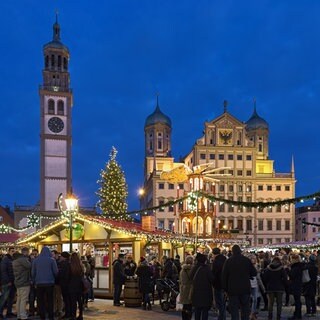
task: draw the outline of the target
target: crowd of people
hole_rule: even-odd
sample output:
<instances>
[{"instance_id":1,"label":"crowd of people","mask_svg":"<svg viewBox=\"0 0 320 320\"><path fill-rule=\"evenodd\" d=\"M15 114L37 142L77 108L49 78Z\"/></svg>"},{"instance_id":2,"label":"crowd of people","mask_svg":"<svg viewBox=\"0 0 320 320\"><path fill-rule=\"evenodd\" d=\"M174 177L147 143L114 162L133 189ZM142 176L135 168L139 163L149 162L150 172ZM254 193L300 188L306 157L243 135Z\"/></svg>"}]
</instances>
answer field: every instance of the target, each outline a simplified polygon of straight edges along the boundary
<instances>
[{"instance_id":1,"label":"crowd of people","mask_svg":"<svg viewBox=\"0 0 320 320\"><path fill-rule=\"evenodd\" d=\"M149 263L142 256L137 266L131 256L126 259L124 255L120 254L113 264L114 271L113 275L114 287L114 305L120 306L120 294L125 280L138 275L139 287L143 297L143 310L151 309L150 297L154 296L156 280L160 278L170 279L178 282L180 291L178 302L183 305L182 312L182 320L189 320L194 316L195 320L206 320L209 316L209 311L212 307L216 310L218 320L225 320L228 312L233 320L257 320L260 311L267 311L268 320L280 320L283 305L288 306L291 300L294 307L294 311L290 319L295 320L302 319L302 304L303 296L306 306L306 317L316 317L316 297L318 289L318 274L320 270L320 252L302 252L296 253L278 250L273 253L269 252L242 252L238 245L234 245L231 251L222 251L218 248L214 248L210 254L198 253L194 256L190 255L186 256L183 263L180 263L180 256L173 259L164 256L159 263L155 256ZM274 312L274 303L276 307Z\"/></svg>"},{"instance_id":2,"label":"crowd of people","mask_svg":"<svg viewBox=\"0 0 320 320\"><path fill-rule=\"evenodd\" d=\"M35 249L30 252L29 248L23 248L19 252L12 247L8 249L7 253L1 259L0 267L1 271L0 276L1 289L0 302L0 318L15 318L23 320L36 314L43 320L47 319L52 320L56 317L63 319L78 320L83 320L83 311L87 306L87 302L94 299L93 293L92 282L95 267L94 260L89 251L85 256L81 256L76 252L71 253L63 252L60 254L55 250L51 251L48 247L44 246L40 253ZM17 314L13 313L12 307L16 297L16 308ZM29 307L27 311L27 304Z\"/></svg>"},{"instance_id":3,"label":"crowd of people","mask_svg":"<svg viewBox=\"0 0 320 320\"><path fill-rule=\"evenodd\" d=\"M194 313L195 320L208 320L210 308L216 309L218 320L225 320L228 312L233 320L258 320L260 311L267 311L268 320L281 319L283 305L293 303L294 311L291 320L302 319L302 297L304 297L307 318L316 316L317 307L316 298L318 291L318 275L320 271L320 251L308 251L296 253L287 251L263 252L242 252L238 245L234 245L231 251L222 251L215 247L210 254L198 253L194 255L187 255L181 264L179 254L174 259L163 255L160 262L156 256L148 260L142 256L137 264L130 255L119 254L112 264L113 288L113 306L121 306L121 297L123 286L127 280L136 279L141 296L143 310L151 310L157 293L160 298L161 292L157 290L158 279L168 279L179 286L178 304L182 305L182 320L191 320ZM29 248L22 248L19 252L12 247L2 256L0 265L1 273L0 318L16 318L24 320L37 313L41 320L55 318L75 320L83 320L83 311L94 298L92 282L95 274L95 260L88 251L83 257L76 252L71 253L65 252L59 253L44 246L40 253L35 249L30 252ZM16 314L13 312L13 304L16 298Z\"/></svg>"}]
</instances>

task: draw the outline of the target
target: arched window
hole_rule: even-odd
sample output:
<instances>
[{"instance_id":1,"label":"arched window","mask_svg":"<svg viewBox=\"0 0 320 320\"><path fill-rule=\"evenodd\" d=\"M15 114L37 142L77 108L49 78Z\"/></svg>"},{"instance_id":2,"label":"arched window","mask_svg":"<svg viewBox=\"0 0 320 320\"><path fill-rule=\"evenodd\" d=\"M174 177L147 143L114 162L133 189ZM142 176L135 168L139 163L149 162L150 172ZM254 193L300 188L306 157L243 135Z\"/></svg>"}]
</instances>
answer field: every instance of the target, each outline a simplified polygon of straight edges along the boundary
<instances>
[{"instance_id":1,"label":"arched window","mask_svg":"<svg viewBox=\"0 0 320 320\"><path fill-rule=\"evenodd\" d=\"M63 66L66 71L68 68L68 63L67 58L64 57L63 60Z\"/></svg>"},{"instance_id":2,"label":"arched window","mask_svg":"<svg viewBox=\"0 0 320 320\"><path fill-rule=\"evenodd\" d=\"M59 54L58 59L58 68L61 68L61 57Z\"/></svg>"},{"instance_id":3,"label":"arched window","mask_svg":"<svg viewBox=\"0 0 320 320\"><path fill-rule=\"evenodd\" d=\"M55 56L53 55L51 55L51 66L54 67L55 65Z\"/></svg>"},{"instance_id":4,"label":"arched window","mask_svg":"<svg viewBox=\"0 0 320 320\"><path fill-rule=\"evenodd\" d=\"M59 100L58 103L58 115L64 115L64 102L61 100Z\"/></svg>"},{"instance_id":5,"label":"arched window","mask_svg":"<svg viewBox=\"0 0 320 320\"><path fill-rule=\"evenodd\" d=\"M55 104L54 100L50 99L48 101L48 114L55 114Z\"/></svg>"},{"instance_id":6,"label":"arched window","mask_svg":"<svg viewBox=\"0 0 320 320\"><path fill-rule=\"evenodd\" d=\"M163 140L162 133L158 133L158 150L162 150L163 146Z\"/></svg>"},{"instance_id":7,"label":"arched window","mask_svg":"<svg viewBox=\"0 0 320 320\"><path fill-rule=\"evenodd\" d=\"M48 54L45 58L45 68L48 68L49 66L49 58Z\"/></svg>"},{"instance_id":8,"label":"arched window","mask_svg":"<svg viewBox=\"0 0 320 320\"><path fill-rule=\"evenodd\" d=\"M189 233L190 231L190 219L185 217L185 218L182 219L182 229L181 227L182 233Z\"/></svg>"},{"instance_id":9,"label":"arched window","mask_svg":"<svg viewBox=\"0 0 320 320\"><path fill-rule=\"evenodd\" d=\"M212 219L209 217L206 218L205 226L205 230L206 234L211 234L212 232Z\"/></svg>"},{"instance_id":10,"label":"arched window","mask_svg":"<svg viewBox=\"0 0 320 320\"><path fill-rule=\"evenodd\" d=\"M200 217L198 217L198 229L197 226L197 219L196 217L193 219L192 228L194 234L199 234L197 235L203 234L203 219Z\"/></svg>"}]
</instances>

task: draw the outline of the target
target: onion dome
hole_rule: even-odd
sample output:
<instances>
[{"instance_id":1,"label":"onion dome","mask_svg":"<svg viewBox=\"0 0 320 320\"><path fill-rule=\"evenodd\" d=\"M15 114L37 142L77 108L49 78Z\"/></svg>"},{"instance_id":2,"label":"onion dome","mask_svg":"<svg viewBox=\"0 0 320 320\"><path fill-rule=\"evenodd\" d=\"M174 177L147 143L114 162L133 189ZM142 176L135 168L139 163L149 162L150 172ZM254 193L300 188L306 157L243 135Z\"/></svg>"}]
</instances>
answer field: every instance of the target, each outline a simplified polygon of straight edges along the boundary
<instances>
[{"instance_id":1,"label":"onion dome","mask_svg":"<svg viewBox=\"0 0 320 320\"><path fill-rule=\"evenodd\" d=\"M53 25L53 37L52 41L44 45L44 49L49 48L63 49L67 51L69 51L67 47L61 42L60 33L60 26L58 22L58 16L56 13L56 21Z\"/></svg>"},{"instance_id":2,"label":"onion dome","mask_svg":"<svg viewBox=\"0 0 320 320\"><path fill-rule=\"evenodd\" d=\"M145 123L145 127L159 123L167 125L170 127L171 127L171 122L170 118L161 111L159 105L158 100L158 96L157 98L157 105L155 111L147 117Z\"/></svg>"},{"instance_id":3,"label":"onion dome","mask_svg":"<svg viewBox=\"0 0 320 320\"><path fill-rule=\"evenodd\" d=\"M259 116L256 110L256 101L254 101L254 110L252 115L248 121L246 123L246 128L247 130L264 129L268 129L269 127L269 126L266 120Z\"/></svg>"}]
</instances>

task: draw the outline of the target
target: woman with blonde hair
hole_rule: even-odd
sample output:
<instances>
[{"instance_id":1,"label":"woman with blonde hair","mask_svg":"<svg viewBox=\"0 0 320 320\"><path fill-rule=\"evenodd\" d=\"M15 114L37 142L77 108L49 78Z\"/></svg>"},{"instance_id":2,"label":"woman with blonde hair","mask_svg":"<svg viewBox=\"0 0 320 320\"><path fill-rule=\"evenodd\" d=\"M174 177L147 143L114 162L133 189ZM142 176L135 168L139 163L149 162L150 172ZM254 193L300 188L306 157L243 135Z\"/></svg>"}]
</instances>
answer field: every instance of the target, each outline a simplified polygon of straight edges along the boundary
<instances>
[{"instance_id":1,"label":"woman with blonde hair","mask_svg":"<svg viewBox=\"0 0 320 320\"><path fill-rule=\"evenodd\" d=\"M192 282L191 271L193 264L193 257L191 256L187 256L181 270L179 275L180 297L180 303L183 304L182 315L182 319L185 320L191 320L192 316L192 308L191 295L190 290L191 292Z\"/></svg>"}]
</instances>

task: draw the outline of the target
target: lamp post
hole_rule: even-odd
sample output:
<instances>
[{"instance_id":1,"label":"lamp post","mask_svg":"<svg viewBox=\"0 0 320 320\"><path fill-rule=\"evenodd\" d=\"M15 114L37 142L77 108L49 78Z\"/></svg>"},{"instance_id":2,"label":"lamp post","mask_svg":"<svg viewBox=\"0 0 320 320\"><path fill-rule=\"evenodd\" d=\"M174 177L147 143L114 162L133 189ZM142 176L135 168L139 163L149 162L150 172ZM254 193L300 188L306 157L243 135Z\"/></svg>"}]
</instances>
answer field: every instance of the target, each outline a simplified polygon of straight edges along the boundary
<instances>
[{"instance_id":1,"label":"lamp post","mask_svg":"<svg viewBox=\"0 0 320 320\"><path fill-rule=\"evenodd\" d=\"M65 200L65 205L66 209L62 210L61 206L62 198L62 194L60 194L58 198L58 202L60 211L64 218L68 219L68 225L70 234L69 237L69 249L70 253L72 253L73 235L73 220L78 211L78 200L73 194L67 195L66 199Z\"/></svg>"}]
</instances>

